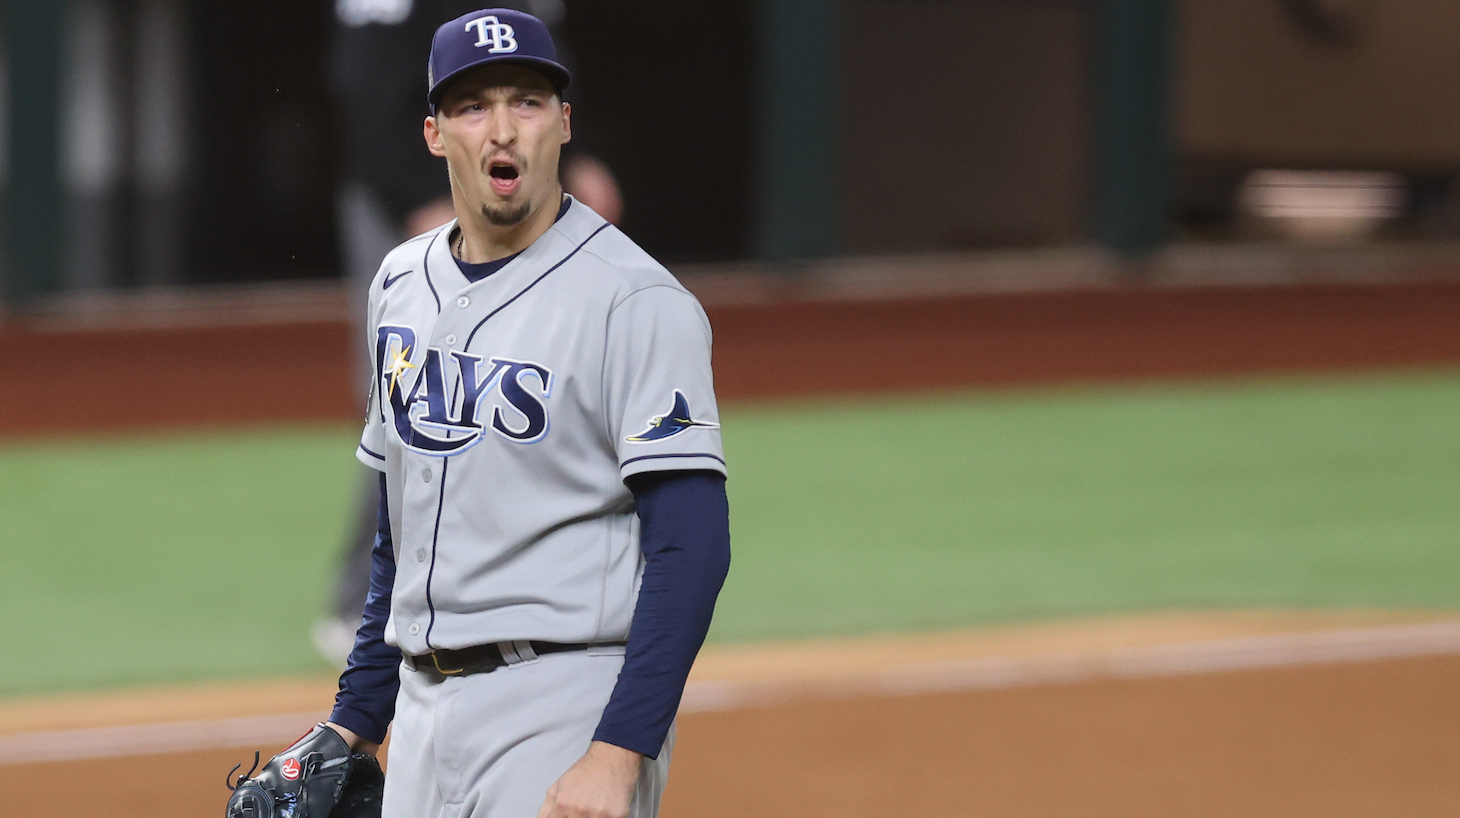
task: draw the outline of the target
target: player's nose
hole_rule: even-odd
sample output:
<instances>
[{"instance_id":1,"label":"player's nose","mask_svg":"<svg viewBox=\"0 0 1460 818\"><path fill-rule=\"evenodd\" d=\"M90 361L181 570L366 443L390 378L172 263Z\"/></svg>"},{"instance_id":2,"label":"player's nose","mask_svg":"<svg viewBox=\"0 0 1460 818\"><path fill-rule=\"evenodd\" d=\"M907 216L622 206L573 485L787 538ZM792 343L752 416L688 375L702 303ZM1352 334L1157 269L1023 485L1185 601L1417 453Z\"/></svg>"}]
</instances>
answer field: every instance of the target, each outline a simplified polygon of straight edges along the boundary
<instances>
[{"instance_id":1,"label":"player's nose","mask_svg":"<svg viewBox=\"0 0 1460 818\"><path fill-rule=\"evenodd\" d=\"M514 144L517 134L516 123L509 114L500 112L496 115L491 117L488 127L487 137L493 146L504 146Z\"/></svg>"}]
</instances>

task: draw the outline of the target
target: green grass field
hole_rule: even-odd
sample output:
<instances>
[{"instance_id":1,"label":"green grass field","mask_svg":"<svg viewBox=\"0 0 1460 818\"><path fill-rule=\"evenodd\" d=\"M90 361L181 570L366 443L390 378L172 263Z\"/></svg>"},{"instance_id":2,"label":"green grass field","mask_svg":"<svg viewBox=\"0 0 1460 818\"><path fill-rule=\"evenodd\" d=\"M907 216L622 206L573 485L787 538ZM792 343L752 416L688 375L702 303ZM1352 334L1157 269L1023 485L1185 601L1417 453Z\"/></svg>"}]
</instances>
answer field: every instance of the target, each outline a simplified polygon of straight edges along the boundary
<instances>
[{"instance_id":1,"label":"green grass field","mask_svg":"<svg viewBox=\"0 0 1460 818\"><path fill-rule=\"evenodd\" d=\"M711 638L720 641L957 627L991 622L1140 610L1251 607L1460 607L1460 372L1360 377L1283 379L1113 388L1050 389L852 402L810 402L731 407L724 412L736 557ZM324 671L308 644L308 625L321 611L358 471L352 428L318 427L0 445L0 537L1 695L141 683Z\"/></svg>"}]
</instances>

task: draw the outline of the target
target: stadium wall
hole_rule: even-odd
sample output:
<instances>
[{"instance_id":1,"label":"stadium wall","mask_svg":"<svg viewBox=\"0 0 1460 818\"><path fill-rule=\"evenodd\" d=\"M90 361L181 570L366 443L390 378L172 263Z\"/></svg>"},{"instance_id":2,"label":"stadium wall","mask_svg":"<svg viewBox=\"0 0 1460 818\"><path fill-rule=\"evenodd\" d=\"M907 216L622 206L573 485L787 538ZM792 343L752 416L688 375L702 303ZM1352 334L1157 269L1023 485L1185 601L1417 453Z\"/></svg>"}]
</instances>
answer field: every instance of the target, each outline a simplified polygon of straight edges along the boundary
<instances>
[{"instance_id":1,"label":"stadium wall","mask_svg":"<svg viewBox=\"0 0 1460 818\"><path fill-rule=\"evenodd\" d=\"M867 299L784 296L742 303L705 298L715 333L716 386L724 401L1043 384L1460 364L1460 281L1417 283L1311 284L1291 286L1131 287ZM106 320L16 319L0 328L0 372L10 397L0 404L0 434L10 437L237 423L354 420L362 415L364 395L351 379L352 334L342 293L321 295L283 299L283 312L214 305L175 310L164 320L141 320L120 312Z\"/></svg>"}]
</instances>

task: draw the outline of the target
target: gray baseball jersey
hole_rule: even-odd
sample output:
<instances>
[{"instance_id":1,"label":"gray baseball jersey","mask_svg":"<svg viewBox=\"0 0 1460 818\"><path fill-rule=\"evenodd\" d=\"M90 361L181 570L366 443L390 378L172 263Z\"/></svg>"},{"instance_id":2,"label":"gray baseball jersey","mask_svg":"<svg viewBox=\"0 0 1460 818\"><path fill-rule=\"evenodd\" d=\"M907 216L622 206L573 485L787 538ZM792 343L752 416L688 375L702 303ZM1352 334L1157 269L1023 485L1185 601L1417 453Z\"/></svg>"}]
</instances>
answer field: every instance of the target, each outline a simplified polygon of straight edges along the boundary
<instances>
[{"instance_id":1,"label":"gray baseball jersey","mask_svg":"<svg viewBox=\"0 0 1460 818\"><path fill-rule=\"evenodd\" d=\"M710 365L711 329L700 305L662 266L590 209L575 200L553 227L497 273L473 283L461 273L447 246L454 222L391 251L370 288L367 337L374 353L374 384L358 457L385 474L397 569L385 640L411 654L504 641L611 642L626 639L642 570L637 519L624 479L639 472L687 469L725 471Z\"/></svg>"}]
</instances>

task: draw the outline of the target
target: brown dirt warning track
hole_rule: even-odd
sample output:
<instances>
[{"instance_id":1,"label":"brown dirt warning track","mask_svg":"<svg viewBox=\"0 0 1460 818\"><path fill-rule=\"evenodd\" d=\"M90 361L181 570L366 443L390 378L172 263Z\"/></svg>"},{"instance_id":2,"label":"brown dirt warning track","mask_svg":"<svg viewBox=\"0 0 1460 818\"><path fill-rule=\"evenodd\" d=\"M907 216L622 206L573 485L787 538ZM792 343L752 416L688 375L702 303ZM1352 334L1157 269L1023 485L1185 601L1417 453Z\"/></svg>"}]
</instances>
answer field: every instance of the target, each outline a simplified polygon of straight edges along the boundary
<instances>
[{"instance_id":1,"label":"brown dirt warning track","mask_svg":"<svg viewBox=\"0 0 1460 818\"><path fill-rule=\"evenodd\" d=\"M820 394L862 394L984 386L1460 364L1460 282L1268 287L1102 289L868 301L800 301L707 305L714 329L716 387L728 401ZM17 321L0 328L0 377L8 396L0 405L0 436L241 422L356 419L364 400L350 384L352 333L345 321L296 319L280 323L233 321L224 313L212 325L58 331L41 322Z\"/></svg>"}]
</instances>

